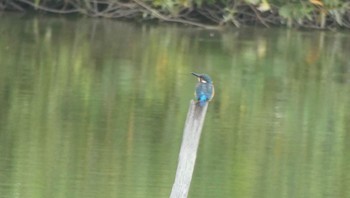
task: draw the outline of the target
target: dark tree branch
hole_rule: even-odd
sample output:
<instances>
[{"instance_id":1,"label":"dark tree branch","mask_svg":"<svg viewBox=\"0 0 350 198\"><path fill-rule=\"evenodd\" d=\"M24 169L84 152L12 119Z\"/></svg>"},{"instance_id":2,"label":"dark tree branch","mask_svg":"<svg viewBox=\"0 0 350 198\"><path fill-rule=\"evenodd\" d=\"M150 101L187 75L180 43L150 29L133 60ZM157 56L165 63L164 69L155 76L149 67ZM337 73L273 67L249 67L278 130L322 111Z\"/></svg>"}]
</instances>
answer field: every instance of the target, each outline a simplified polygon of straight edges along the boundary
<instances>
[{"instance_id":1,"label":"dark tree branch","mask_svg":"<svg viewBox=\"0 0 350 198\"><path fill-rule=\"evenodd\" d=\"M77 8L79 9L65 10L61 10L53 9L39 5L37 5L27 0L18 0L18 1L31 6L34 8L49 12L60 14L78 13L84 12L82 10L82 9Z\"/></svg>"}]
</instances>

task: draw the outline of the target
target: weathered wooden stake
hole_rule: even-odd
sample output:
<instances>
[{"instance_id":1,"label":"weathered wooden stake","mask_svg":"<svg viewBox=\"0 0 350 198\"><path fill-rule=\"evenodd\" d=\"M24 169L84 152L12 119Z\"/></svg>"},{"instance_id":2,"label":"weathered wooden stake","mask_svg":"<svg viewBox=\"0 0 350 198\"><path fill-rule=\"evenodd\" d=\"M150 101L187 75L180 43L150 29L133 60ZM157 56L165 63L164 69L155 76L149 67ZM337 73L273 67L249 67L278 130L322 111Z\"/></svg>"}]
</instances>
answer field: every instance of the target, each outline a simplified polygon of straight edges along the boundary
<instances>
[{"instance_id":1,"label":"weathered wooden stake","mask_svg":"<svg viewBox=\"0 0 350 198\"><path fill-rule=\"evenodd\" d=\"M208 103L205 104L205 106L201 107L196 102L192 100L190 103L189 111L188 112L184 130L182 142L178 160L178 163L175 180L172 189L171 193L170 198L186 198L188 194L193 172L195 164L196 156L202 129L207 109Z\"/></svg>"}]
</instances>

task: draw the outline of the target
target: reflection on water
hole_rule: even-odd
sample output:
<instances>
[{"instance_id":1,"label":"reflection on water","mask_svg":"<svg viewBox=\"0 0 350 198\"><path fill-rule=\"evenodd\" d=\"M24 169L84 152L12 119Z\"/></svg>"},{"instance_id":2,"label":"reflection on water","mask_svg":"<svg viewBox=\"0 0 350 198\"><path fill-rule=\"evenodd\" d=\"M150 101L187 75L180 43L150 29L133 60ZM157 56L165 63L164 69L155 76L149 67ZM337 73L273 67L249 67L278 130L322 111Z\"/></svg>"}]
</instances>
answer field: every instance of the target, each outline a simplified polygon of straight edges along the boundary
<instances>
[{"instance_id":1,"label":"reflection on water","mask_svg":"<svg viewBox=\"0 0 350 198\"><path fill-rule=\"evenodd\" d=\"M168 197L174 179L184 122L196 80L189 73L193 71L210 73L215 82L216 95L209 107L199 150L195 172L190 191L190 197L255 197L259 198L304 197L350 197L350 157L347 151L350 150L350 67L348 55L350 48L350 38L347 34L322 32L299 32L291 30L267 29L243 29L232 32L211 32L172 26L155 27L93 19L33 18L10 17L5 15L1 18L0 63L0 197L8 198L17 197L35 198L58 197L127 197Z\"/></svg>"}]
</instances>

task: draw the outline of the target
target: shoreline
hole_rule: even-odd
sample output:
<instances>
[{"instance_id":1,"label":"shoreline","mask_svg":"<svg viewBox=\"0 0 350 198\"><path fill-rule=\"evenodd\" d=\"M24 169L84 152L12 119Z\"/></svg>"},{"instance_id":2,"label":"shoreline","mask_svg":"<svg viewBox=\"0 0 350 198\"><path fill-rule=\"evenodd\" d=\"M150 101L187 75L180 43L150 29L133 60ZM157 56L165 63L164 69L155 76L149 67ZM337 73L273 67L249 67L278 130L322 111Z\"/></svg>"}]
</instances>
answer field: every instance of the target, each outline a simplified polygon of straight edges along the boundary
<instances>
[{"instance_id":1,"label":"shoreline","mask_svg":"<svg viewBox=\"0 0 350 198\"><path fill-rule=\"evenodd\" d=\"M286 27L294 28L328 30L339 29L350 29L350 2L345 1L337 7L333 5L326 5L320 0L309 0L309 2L280 5L275 5L264 0L256 1L260 3L254 4L250 4L242 1L238 2L234 1L223 3L212 3L204 2L200 4L193 2L191 4L187 1L181 1L182 3L171 1L174 5L163 5L156 1L144 1L140 0L120 1L101 1L90 0L80 1L78 5L75 1L66 0L64 3L51 0L42 1L28 0L14 0L9 3L4 0L0 0L0 10L3 14L9 11L14 12L29 12L47 13L65 15L75 14L92 17L143 21L157 21L175 23L207 29L216 30L234 27L238 28L242 26Z\"/></svg>"}]
</instances>

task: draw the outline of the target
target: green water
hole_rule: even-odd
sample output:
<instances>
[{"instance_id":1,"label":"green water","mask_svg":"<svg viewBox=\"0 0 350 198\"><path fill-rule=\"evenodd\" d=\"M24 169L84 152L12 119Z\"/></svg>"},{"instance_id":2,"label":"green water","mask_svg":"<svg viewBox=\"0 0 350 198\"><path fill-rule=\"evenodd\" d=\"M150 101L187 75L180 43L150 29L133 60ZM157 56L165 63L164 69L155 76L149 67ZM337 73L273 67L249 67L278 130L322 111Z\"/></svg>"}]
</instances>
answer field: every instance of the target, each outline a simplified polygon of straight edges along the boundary
<instances>
[{"instance_id":1,"label":"green water","mask_svg":"<svg viewBox=\"0 0 350 198\"><path fill-rule=\"evenodd\" d=\"M228 197L249 198L350 198L350 34L340 32L304 32L292 30L251 28L219 32L167 25L157 26L118 22L110 20L16 16L2 15L0 23L0 198L161 198L169 196L175 175L184 122L196 80L189 72L209 73L214 81L216 94L208 109L189 197L196 198L224 198Z\"/></svg>"}]
</instances>

